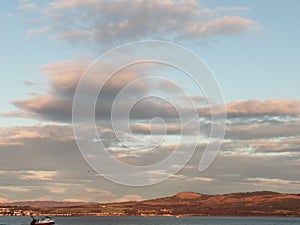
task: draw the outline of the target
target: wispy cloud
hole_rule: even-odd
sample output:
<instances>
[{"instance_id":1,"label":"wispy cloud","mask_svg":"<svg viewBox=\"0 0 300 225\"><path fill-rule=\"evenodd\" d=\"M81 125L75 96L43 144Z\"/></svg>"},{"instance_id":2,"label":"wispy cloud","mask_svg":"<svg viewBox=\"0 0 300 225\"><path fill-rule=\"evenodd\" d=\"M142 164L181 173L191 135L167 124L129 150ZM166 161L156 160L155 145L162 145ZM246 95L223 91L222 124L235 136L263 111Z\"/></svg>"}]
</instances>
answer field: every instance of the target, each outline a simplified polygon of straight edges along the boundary
<instances>
[{"instance_id":1,"label":"wispy cloud","mask_svg":"<svg viewBox=\"0 0 300 225\"><path fill-rule=\"evenodd\" d=\"M186 180L187 181L191 181L206 182L212 182L216 179L213 178L205 177L193 177Z\"/></svg>"},{"instance_id":2,"label":"wispy cloud","mask_svg":"<svg viewBox=\"0 0 300 225\"><path fill-rule=\"evenodd\" d=\"M296 99L269 99L267 100L253 100L239 101L231 102L226 105L226 111L228 119L229 118L253 117L272 116L300 116L300 100ZM198 110L200 115L206 116L210 116L210 107L202 107Z\"/></svg>"},{"instance_id":3,"label":"wispy cloud","mask_svg":"<svg viewBox=\"0 0 300 225\"><path fill-rule=\"evenodd\" d=\"M18 127L0 128L0 146L15 146L22 145L24 144L24 140L45 139L49 139L47 138L60 142L74 140L74 137L71 126L55 125L45 125L43 126L34 126Z\"/></svg>"},{"instance_id":4,"label":"wispy cloud","mask_svg":"<svg viewBox=\"0 0 300 225\"><path fill-rule=\"evenodd\" d=\"M28 192L31 190L27 187L21 186L0 186L0 190L2 191L17 192Z\"/></svg>"},{"instance_id":5,"label":"wispy cloud","mask_svg":"<svg viewBox=\"0 0 300 225\"><path fill-rule=\"evenodd\" d=\"M21 170L17 171L11 170L2 170L0 173L2 175L13 175L22 180L46 180L44 181L48 180L49 181L54 179L58 173L58 171L50 171L32 170ZM24 188L20 188L19 191L29 191L29 189ZM0 187L0 189L4 189L6 188Z\"/></svg>"},{"instance_id":6,"label":"wispy cloud","mask_svg":"<svg viewBox=\"0 0 300 225\"><path fill-rule=\"evenodd\" d=\"M53 180L56 176L59 173L56 171L26 171L26 173L23 173L20 177L21 179L26 180Z\"/></svg>"},{"instance_id":7,"label":"wispy cloud","mask_svg":"<svg viewBox=\"0 0 300 225\"><path fill-rule=\"evenodd\" d=\"M255 183L256 185L267 186L276 186L287 185L296 184L300 185L300 182L298 182L287 180L275 178L268 178L257 177L253 178L248 178L246 179L247 181Z\"/></svg>"},{"instance_id":8,"label":"wispy cloud","mask_svg":"<svg viewBox=\"0 0 300 225\"><path fill-rule=\"evenodd\" d=\"M22 10L37 10L40 8L38 6L32 3L23 3L17 7L19 8L17 9Z\"/></svg>"}]
</instances>

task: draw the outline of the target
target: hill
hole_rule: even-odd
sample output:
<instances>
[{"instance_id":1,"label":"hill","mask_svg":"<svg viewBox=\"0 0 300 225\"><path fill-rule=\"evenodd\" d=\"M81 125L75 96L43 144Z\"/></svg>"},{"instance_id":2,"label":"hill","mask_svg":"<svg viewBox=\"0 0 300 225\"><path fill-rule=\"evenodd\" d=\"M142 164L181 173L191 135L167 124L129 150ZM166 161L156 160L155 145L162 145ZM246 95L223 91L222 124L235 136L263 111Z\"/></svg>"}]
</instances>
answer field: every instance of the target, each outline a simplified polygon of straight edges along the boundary
<instances>
[{"instance_id":1,"label":"hill","mask_svg":"<svg viewBox=\"0 0 300 225\"><path fill-rule=\"evenodd\" d=\"M38 207L36 208L42 207L40 208L47 207L62 207L77 206L82 205L91 204L93 203L81 202L77 202L59 201L19 201L21 202L16 202L4 203L0 204L0 206L23 206Z\"/></svg>"},{"instance_id":2,"label":"hill","mask_svg":"<svg viewBox=\"0 0 300 225\"><path fill-rule=\"evenodd\" d=\"M284 194L266 191L253 192L237 193L219 195L208 195L191 192L185 192L179 193L173 196L136 202L110 203L100 204L102 203L84 203L80 202L76 203L54 202L43 202L43 204L35 202L28 202L14 203L14 210L26 210L39 215L50 215L54 216L63 215L92 215L103 216L112 215L159 216L245 216L287 216L300 217L300 194ZM13 203L10 203L6 206L12 208Z\"/></svg>"}]
</instances>

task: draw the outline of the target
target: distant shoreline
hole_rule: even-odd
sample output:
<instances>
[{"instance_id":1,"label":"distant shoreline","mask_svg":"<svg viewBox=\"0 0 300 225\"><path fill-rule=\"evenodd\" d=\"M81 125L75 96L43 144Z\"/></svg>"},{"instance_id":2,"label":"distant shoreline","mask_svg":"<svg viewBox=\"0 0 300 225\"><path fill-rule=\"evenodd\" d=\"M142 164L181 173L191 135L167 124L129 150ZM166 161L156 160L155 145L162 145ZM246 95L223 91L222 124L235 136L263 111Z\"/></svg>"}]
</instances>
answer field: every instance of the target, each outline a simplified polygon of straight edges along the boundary
<instances>
[{"instance_id":1,"label":"distant shoreline","mask_svg":"<svg viewBox=\"0 0 300 225\"><path fill-rule=\"evenodd\" d=\"M79 202L75 203L69 202L41 201L17 202L0 204L0 216L30 216L30 215L59 217L84 216L117 216L164 217L256 217L300 217L300 194L284 194L267 191L259 191L255 192L236 193L220 195L207 195L191 192L183 192L176 195L167 197L136 202L138 201L115 203L89 203Z\"/></svg>"},{"instance_id":2,"label":"distant shoreline","mask_svg":"<svg viewBox=\"0 0 300 225\"><path fill-rule=\"evenodd\" d=\"M66 215L64 216L60 215L56 215L43 214L39 215L35 215L38 217L50 216L51 217L178 217L174 215L146 215L148 216L138 215L134 216L130 215L118 215L120 216L114 215L107 215L103 216L91 215ZM227 215L219 216L209 216L191 215L180 215L178 219L186 217L201 217L203 218L208 217L206 218L214 217L223 218L221 217L236 218L300 218L300 216L225 216ZM0 215L0 217L31 217L28 215L13 216L5 215Z\"/></svg>"}]
</instances>

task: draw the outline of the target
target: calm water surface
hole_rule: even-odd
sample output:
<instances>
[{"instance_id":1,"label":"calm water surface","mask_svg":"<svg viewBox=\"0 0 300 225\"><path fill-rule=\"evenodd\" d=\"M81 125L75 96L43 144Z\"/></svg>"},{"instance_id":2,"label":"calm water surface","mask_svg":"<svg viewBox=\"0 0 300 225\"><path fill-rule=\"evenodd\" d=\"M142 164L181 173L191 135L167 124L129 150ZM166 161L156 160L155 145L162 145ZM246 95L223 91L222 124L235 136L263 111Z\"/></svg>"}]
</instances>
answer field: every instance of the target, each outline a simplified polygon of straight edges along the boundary
<instances>
[{"instance_id":1,"label":"calm water surface","mask_svg":"<svg viewBox=\"0 0 300 225\"><path fill-rule=\"evenodd\" d=\"M257 225L300 225L300 218L260 218L230 217L184 217L177 219L174 217L56 217L55 219L57 225ZM0 217L0 225L30 225L31 219L30 217Z\"/></svg>"}]
</instances>

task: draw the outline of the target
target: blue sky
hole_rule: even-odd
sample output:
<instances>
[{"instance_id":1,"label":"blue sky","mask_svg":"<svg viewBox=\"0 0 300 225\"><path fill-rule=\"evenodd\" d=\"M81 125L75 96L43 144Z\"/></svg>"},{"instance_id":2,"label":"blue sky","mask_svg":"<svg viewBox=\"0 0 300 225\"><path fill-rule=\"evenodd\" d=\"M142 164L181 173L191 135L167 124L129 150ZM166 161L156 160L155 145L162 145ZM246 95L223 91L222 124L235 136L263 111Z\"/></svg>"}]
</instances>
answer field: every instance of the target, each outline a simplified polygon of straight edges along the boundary
<instances>
[{"instance_id":1,"label":"blue sky","mask_svg":"<svg viewBox=\"0 0 300 225\"><path fill-rule=\"evenodd\" d=\"M299 69L297 62L300 54L298 50L300 32L296 28L299 23L299 16L297 12L299 5L298 1L292 1L288 4L283 1L278 1L274 2L268 1L239 1L239 4L250 9L244 15L258 22L261 26L261 30L254 34L222 38L199 51L204 51L203 57L215 72L223 88L225 97L228 101L232 101L242 99L251 99L256 98L260 99L275 98L299 98L299 94L297 84ZM226 5L231 6L238 2L228 1L216 1L215 4Z\"/></svg>"},{"instance_id":2,"label":"blue sky","mask_svg":"<svg viewBox=\"0 0 300 225\"><path fill-rule=\"evenodd\" d=\"M300 2L293 0L288 3L281 1L272 2L268 1L203 1L202 4L207 7L218 7L222 6L231 7L246 7L245 11L240 14L259 23L260 29L254 32L235 36L215 37L198 46L185 44L198 54L211 68L220 82L227 101L243 100L256 98L260 99L275 98L299 98L297 79L299 72L299 67L297 63L300 54L298 50L300 32L297 28L299 21L298 9ZM91 51L81 46L75 49L67 44L56 41L44 36L39 36L28 39L25 38L27 30L32 29L27 21L40 14L31 10L25 10L17 9L20 3L16 1L11 1L1 7L2 21L1 29L2 37L2 71L9 74L2 86L2 90L9 90L13 86L17 87L13 94L2 96L3 109L11 108L9 102L14 99L25 95L30 91L22 82L27 81L46 82L40 75L40 65L70 58ZM97 56L97 52L92 52L93 56ZM14 64L19 66L12 66Z\"/></svg>"},{"instance_id":3,"label":"blue sky","mask_svg":"<svg viewBox=\"0 0 300 225\"><path fill-rule=\"evenodd\" d=\"M172 194L181 191L193 191L211 193L219 193L265 189L284 192L297 192L299 188L299 131L300 97L299 92L300 26L299 1L241 0L157 1L152 2L145 0L135 6L135 1L120 0L113 4L105 0L79 1L58 0L48 1L23 1L9 1L1 6L0 13L1 50L0 63L3 80L0 86L2 91L0 113L1 118L0 155L0 201L22 200L25 192L30 199L85 200L113 201L120 199L141 199ZM70 123L70 96L80 75L92 60L117 45L145 39L153 39L173 41L193 51L203 59L214 73L223 93L228 113L228 117L225 141L220 155L210 169L202 174L195 170L191 170L199 156L195 156L184 170L165 183L138 189L120 186L99 177L88 167L80 156L75 144ZM116 150L115 140L108 135L105 139L110 145L112 153L130 163L142 163L147 159L140 155L142 162L113 150ZM49 161L44 166L32 167L18 158L29 159L31 154L35 154L36 160L48 155ZM72 163L65 165L58 160L57 169L51 165L50 160L74 156L74 161L80 164L81 168L75 168ZM160 159L166 153L161 150L149 155L154 161ZM258 164L257 168L250 168L250 160L255 160ZM137 84L136 96L140 94L140 88L144 88L143 84ZM121 81L125 83L132 80L125 74ZM142 125L136 132L147 133ZM79 193L83 190L90 194L84 196ZM77 188L71 191L67 188L73 185ZM151 87L147 87L146 92L151 94ZM185 88L193 90L187 82ZM282 170L279 175L273 172L277 170ZM16 168L9 166L19 162ZM178 139L173 136L169 136L173 141ZM137 72L129 69L128 74ZM51 145L63 150L52 149ZM171 21L178 21L175 26ZM172 93L171 88L165 91ZM177 124L169 124L171 128ZM19 157L16 151L20 151Z\"/></svg>"}]
</instances>

